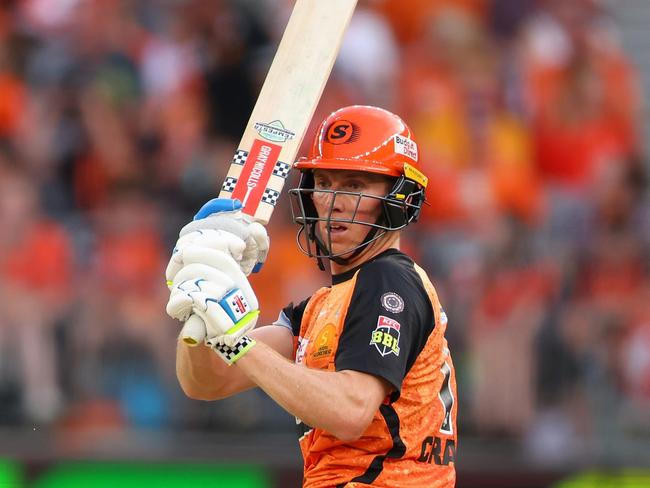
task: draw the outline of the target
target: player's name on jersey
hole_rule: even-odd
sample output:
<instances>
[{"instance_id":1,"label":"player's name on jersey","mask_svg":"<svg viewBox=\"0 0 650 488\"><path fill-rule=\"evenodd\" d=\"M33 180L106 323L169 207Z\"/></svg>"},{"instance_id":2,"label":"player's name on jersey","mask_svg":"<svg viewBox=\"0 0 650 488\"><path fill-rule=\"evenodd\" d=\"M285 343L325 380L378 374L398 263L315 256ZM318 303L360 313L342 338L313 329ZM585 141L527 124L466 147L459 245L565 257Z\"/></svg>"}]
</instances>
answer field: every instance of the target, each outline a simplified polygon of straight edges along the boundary
<instances>
[{"instance_id":1,"label":"player's name on jersey","mask_svg":"<svg viewBox=\"0 0 650 488\"><path fill-rule=\"evenodd\" d=\"M429 436L422 441L420 457L416 461L424 463L433 463L437 465L448 465L451 463L455 462L456 448L454 440L439 437Z\"/></svg>"}]
</instances>

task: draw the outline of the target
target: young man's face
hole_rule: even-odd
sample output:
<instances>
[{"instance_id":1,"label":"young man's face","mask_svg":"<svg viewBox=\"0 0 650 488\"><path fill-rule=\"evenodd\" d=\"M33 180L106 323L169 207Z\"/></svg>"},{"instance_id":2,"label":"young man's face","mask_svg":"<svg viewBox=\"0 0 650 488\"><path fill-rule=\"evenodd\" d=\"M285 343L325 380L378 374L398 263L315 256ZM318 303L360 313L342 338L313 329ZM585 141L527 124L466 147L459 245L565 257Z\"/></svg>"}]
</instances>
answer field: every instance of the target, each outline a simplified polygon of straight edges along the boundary
<instances>
[{"instance_id":1,"label":"young man's face","mask_svg":"<svg viewBox=\"0 0 650 488\"><path fill-rule=\"evenodd\" d=\"M351 250L363 242L371 227L364 225L337 221L341 220L353 220L372 224L376 223L381 213L381 201L377 199L357 196L359 193L381 197L387 195L393 185L390 178L376 174L364 172L343 170L314 170L314 190L340 191L354 193L354 195L329 193L316 191L313 195L313 202L319 217L324 218L330 217L331 221L318 221L318 230L322 240L327 247L331 244L330 252L335 255Z\"/></svg>"}]
</instances>

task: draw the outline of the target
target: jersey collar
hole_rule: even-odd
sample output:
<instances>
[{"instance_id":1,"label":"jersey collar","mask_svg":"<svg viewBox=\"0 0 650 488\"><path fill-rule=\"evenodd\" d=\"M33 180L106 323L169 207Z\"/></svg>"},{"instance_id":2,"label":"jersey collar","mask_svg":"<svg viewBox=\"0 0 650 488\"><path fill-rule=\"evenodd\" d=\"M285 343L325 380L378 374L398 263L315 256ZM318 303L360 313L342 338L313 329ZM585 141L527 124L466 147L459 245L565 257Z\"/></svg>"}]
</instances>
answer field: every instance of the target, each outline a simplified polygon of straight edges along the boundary
<instances>
[{"instance_id":1,"label":"jersey collar","mask_svg":"<svg viewBox=\"0 0 650 488\"><path fill-rule=\"evenodd\" d=\"M364 266L376 260L386 257L394 255L398 255L404 254L399 250L394 248L390 248L373 257L367 261L363 262L358 266L339 274L332 275L332 285L337 285L341 283L345 282L351 279L355 274L359 270Z\"/></svg>"}]
</instances>

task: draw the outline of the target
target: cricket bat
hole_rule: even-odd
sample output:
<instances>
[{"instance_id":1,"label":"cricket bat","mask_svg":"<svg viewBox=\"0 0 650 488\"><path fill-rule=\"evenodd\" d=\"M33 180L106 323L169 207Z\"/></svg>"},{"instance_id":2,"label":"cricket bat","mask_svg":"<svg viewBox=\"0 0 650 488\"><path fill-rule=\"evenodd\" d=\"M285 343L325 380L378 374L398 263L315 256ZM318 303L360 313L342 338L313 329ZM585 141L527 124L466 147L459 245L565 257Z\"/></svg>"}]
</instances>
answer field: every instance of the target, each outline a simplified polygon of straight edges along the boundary
<instances>
[{"instance_id":1,"label":"cricket bat","mask_svg":"<svg viewBox=\"0 0 650 488\"><path fill-rule=\"evenodd\" d=\"M240 199L244 211L266 226L270 219L336 59L346 30L358 0L297 0L258 98L233 158L232 162L219 194L220 198ZM203 341L205 330L202 320L193 314L185 324L181 334L184 342L191 346Z\"/></svg>"}]
</instances>

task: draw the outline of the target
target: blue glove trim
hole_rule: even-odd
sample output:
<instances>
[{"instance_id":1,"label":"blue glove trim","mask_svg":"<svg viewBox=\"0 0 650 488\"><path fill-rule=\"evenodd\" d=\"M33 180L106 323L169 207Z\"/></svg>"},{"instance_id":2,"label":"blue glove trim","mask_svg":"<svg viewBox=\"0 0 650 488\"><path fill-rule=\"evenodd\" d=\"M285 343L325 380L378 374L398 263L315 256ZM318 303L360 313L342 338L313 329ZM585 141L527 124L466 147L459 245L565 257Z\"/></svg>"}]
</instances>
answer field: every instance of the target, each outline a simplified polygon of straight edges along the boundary
<instances>
[{"instance_id":1,"label":"blue glove trim","mask_svg":"<svg viewBox=\"0 0 650 488\"><path fill-rule=\"evenodd\" d=\"M213 214L221 212L226 212L239 210L243 207L241 201L237 199L215 198L205 203L199 210L192 220L197 220L205 218Z\"/></svg>"}]
</instances>

